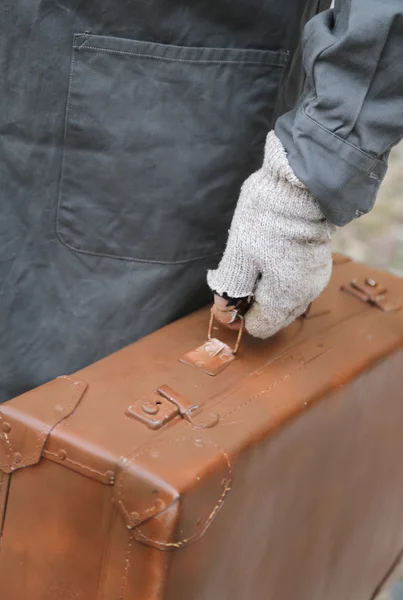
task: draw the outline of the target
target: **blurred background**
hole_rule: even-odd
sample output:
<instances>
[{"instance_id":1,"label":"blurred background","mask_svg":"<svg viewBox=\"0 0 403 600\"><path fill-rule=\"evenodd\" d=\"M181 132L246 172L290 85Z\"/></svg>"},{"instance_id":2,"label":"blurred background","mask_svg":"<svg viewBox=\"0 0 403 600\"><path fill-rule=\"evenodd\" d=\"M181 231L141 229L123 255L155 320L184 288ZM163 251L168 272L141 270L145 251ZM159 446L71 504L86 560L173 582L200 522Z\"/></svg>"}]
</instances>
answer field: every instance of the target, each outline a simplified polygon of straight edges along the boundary
<instances>
[{"instance_id":1,"label":"blurred background","mask_svg":"<svg viewBox=\"0 0 403 600\"><path fill-rule=\"evenodd\" d=\"M335 239L334 250L344 253L358 261L365 262L379 268L388 270L403 277L403 143L402 143L394 148L390 156L388 173L381 187L377 202L373 210L368 214L354 221L345 227L338 229Z\"/></svg>"},{"instance_id":2,"label":"blurred background","mask_svg":"<svg viewBox=\"0 0 403 600\"><path fill-rule=\"evenodd\" d=\"M365 262L379 268L391 271L399 276L403 276L403 142L393 149L390 157L388 173L383 183L374 209L368 214L354 221L345 227L338 229L334 239L334 250L344 253L358 261ZM377 600L403 600L403 570L400 566L401 582L391 586L378 596Z\"/></svg>"}]
</instances>

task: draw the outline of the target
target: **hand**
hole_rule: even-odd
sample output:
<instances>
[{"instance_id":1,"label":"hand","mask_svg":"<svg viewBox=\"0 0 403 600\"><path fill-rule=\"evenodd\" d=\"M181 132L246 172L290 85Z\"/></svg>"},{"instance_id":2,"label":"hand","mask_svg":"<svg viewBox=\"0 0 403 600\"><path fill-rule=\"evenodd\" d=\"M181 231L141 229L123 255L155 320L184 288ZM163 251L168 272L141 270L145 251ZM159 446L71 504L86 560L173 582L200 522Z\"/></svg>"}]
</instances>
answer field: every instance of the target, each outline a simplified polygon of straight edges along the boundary
<instances>
[{"instance_id":1,"label":"hand","mask_svg":"<svg viewBox=\"0 0 403 600\"><path fill-rule=\"evenodd\" d=\"M245 317L245 325L248 332L255 337L268 338L305 312L309 305L322 291L328 283L332 271L331 238L334 227L327 221L314 197L297 178L290 167L284 148L274 132L270 132L267 138L263 165L261 169L249 177L243 185L233 219L225 252L218 268L208 273L208 285L216 293L214 311L216 317L224 324L230 320L227 301L219 297L225 293L232 298L241 298L253 295L255 300ZM238 328L237 322L227 325L232 329Z\"/></svg>"},{"instance_id":2,"label":"hand","mask_svg":"<svg viewBox=\"0 0 403 600\"><path fill-rule=\"evenodd\" d=\"M212 311L216 319L223 324L229 329L238 331L242 322L237 318L237 306L241 304L244 301L240 300L235 304L229 304L228 300L214 293L214 304L212 308Z\"/></svg>"}]
</instances>

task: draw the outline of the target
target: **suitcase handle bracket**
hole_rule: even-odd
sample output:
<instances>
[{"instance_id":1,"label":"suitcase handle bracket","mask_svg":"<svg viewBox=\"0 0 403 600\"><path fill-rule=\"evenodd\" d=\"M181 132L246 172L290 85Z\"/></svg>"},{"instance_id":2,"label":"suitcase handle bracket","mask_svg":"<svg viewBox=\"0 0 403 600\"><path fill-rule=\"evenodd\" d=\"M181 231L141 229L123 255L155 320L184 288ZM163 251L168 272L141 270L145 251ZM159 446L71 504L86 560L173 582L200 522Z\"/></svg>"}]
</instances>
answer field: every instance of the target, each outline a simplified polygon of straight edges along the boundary
<instances>
[{"instance_id":1,"label":"suitcase handle bracket","mask_svg":"<svg viewBox=\"0 0 403 600\"><path fill-rule=\"evenodd\" d=\"M386 313L400 311L401 306L391 302L387 295L389 291L378 283L378 282L371 278L367 278L363 281L355 278L350 281L349 285L342 285L341 290L364 302L376 307Z\"/></svg>"}]
</instances>

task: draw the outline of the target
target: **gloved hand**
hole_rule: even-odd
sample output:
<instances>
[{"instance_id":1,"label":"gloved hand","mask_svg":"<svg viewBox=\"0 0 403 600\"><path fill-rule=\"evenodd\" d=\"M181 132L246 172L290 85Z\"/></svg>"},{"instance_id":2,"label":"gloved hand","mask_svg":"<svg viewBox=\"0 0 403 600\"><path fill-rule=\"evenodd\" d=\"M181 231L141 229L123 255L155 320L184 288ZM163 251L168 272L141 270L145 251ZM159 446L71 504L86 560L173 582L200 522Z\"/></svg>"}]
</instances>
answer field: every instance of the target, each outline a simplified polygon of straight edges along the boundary
<instances>
[{"instance_id":1,"label":"gloved hand","mask_svg":"<svg viewBox=\"0 0 403 600\"><path fill-rule=\"evenodd\" d=\"M245 318L245 325L248 332L255 337L268 338L302 314L327 285L332 271L331 236L334 228L323 215L317 201L302 183L297 179L288 162L285 149L273 131L267 135L264 160L261 169L249 177L243 185L231 226L225 252L217 269L208 273L208 283L211 289L221 296L225 293L233 299L254 295L254 303ZM216 317L223 322L229 322L223 311L223 298L216 298L214 310Z\"/></svg>"}]
</instances>

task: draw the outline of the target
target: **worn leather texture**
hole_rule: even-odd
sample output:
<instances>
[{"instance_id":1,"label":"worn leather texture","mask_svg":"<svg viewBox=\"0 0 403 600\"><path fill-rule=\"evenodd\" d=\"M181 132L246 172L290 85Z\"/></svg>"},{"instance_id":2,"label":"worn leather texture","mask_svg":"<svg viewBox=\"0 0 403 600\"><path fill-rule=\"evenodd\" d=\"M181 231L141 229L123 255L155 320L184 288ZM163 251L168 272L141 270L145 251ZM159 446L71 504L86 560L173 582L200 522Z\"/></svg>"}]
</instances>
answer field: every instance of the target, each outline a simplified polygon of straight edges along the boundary
<instances>
[{"instance_id":1,"label":"worn leather texture","mask_svg":"<svg viewBox=\"0 0 403 600\"><path fill-rule=\"evenodd\" d=\"M0 598L10 600L264 600L271 598L278 600L370 600L403 549L403 475L400 462L402 452L403 316L403 280L336 256L332 281L308 314L268 341L244 337L237 357L214 377L201 368L180 362L180 358L205 341L208 323L207 307L70 376L69 380L57 380L1 406L0 444L3 455L0 476ZM34 464L24 461L11 469L6 457L34 449L39 438L41 451ZM390 303L363 301L382 289ZM214 328L214 336L232 344L233 333ZM369 288L367 296L354 288L356 278ZM160 409L164 417L156 425Z\"/></svg>"}]
</instances>

